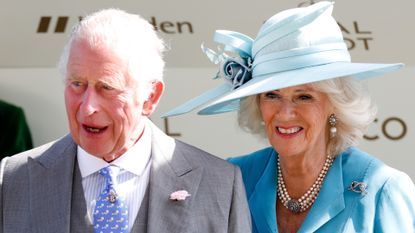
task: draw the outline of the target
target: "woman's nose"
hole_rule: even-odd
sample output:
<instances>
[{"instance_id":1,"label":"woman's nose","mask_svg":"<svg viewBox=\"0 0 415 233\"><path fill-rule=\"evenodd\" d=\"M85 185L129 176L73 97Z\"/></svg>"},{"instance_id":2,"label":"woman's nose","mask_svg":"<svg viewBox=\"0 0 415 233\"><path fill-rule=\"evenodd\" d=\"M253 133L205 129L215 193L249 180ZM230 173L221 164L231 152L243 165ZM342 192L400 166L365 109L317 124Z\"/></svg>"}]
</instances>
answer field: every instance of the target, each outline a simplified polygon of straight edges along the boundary
<instances>
[{"instance_id":1,"label":"woman's nose","mask_svg":"<svg viewBox=\"0 0 415 233\"><path fill-rule=\"evenodd\" d=\"M276 115L281 119L290 119L296 115L296 107L294 102L287 100L282 100L279 104L278 108L277 113Z\"/></svg>"}]
</instances>

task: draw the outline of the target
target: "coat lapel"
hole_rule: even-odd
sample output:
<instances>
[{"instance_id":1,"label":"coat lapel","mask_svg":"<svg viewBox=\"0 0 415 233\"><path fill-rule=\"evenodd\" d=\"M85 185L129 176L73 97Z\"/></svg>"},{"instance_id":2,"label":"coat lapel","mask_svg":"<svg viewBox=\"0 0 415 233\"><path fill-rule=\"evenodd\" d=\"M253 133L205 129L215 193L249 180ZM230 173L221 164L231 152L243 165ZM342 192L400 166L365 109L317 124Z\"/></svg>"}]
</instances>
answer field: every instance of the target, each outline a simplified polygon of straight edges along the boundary
<instances>
[{"instance_id":1,"label":"coat lapel","mask_svg":"<svg viewBox=\"0 0 415 233\"><path fill-rule=\"evenodd\" d=\"M343 179L342 170L342 157L338 156L334 162L331 168L328 173L318 197L309 212L298 233L305 232L314 232L341 212L345 208L344 193Z\"/></svg>"},{"instance_id":2,"label":"coat lapel","mask_svg":"<svg viewBox=\"0 0 415 233\"><path fill-rule=\"evenodd\" d=\"M28 164L30 199L30 209L33 222L34 232L65 232L69 233L70 227L70 210L72 190L73 173L76 154L76 146L69 135L56 143L41 156L37 158L29 158Z\"/></svg>"},{"instance_id":3,"label":"coat lapel","mask_svg":"<svg viewBox=\"0 0 415 233\"><path fill-rule=\"evenodd\" d=\"M196 196L203 172L203 168L193 167L185 157L185 153L191 153L181 148L180 143L167 136L151 123L149 123L152 133L152 163L149 188L148 230L149 233L170 232L185 232L185 227L189 226L188 222L190 218L190 211L193 200L192 196L183 201L173 201L168 199L171 193L180 190L187 190L190 194Z\"/></svg>"},{"instance_id":4,"label":"coat lapel","mask_svg":"<svg viewBox=\"0 0 415 233\"><path fill-rule=\"evenodd\" d=\"M253 220L258 231L262 233L272 233L276 232L276 210L275 206L276 200L276 187L277 183L276 176L276 155L274 151L270 157L268 161L262 176L258 181L253 192L248 198L248 200Z\"/></svg>"}]
</instances>

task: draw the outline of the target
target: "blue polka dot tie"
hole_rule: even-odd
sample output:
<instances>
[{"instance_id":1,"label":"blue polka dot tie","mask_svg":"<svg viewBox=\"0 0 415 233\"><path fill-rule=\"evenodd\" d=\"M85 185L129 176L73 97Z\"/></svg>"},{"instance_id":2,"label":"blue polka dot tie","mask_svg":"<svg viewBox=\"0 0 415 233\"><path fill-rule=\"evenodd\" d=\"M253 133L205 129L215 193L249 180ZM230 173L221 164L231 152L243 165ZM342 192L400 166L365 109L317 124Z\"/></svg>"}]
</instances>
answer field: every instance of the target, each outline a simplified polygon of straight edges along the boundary
<instances>
[{"instance_id":1,"label":"blue polka dot tie","mask_svg":"<svg viewBox=\"0 0 415 233\"><path fill-rule=\"evenodd\" d=\"M128 208L125 203L122 197L118 196L114 187L116 184L116 177L120 168L113 166L108 167L102 168L99 172L105 179L105 185L104 189L97 198L96 203L95 209L93 214L94 224L95 233L129 233L128 216Z\"/></svg>"}]
</instances>

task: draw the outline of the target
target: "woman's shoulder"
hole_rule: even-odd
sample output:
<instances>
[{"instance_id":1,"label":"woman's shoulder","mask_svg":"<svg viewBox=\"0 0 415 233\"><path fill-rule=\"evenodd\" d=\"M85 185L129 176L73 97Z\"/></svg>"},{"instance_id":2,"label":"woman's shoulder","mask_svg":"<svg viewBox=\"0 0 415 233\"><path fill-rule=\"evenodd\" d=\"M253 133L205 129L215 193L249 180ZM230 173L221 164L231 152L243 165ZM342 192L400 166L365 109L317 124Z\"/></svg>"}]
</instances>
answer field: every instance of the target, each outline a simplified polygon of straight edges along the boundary
<instances>
[{"instance_id":1,"label":"woman's shoulder","mask_svg":"<svg viewBox=\"0 0 415 233\"><path fill-rule=\"evenodd\" d=\"M374 156L357 148L352 147L342 153L342 159L343 173L345 176L349 176L354 173L358 172L357 176L360 177L370 183L372 187L376 187L380 189L387 183L399 185L403 181L412 183L412 182L408 175L405 173L389 166ZM354 176L356 177L356 173Z\"/></svg>"},{"instance_id":2,"label":"woman's shoulder","mask_svg":"<svg viewBox=\"0 0 415 233\"><path fill-rule=\"evenodd\" d=\"M343 164L343 177L349 177L349 182L353 181L359 184L364 184L364 189L360 186L346 186L351 192L345 192L349 197L353 197L357 193L362 193L364 198L359 197L358 202L365 206L360 211L356 211L356 216L363 221L356 221L356 225L368 223L373 225L373 231L380 232L413 232L415 213L415 187L410 177L403 172L389 166L373 156L356 148L351 148L341 154ZM360 174L357 179L354 179L351 174Z\"/></svg>"}]
</instances>

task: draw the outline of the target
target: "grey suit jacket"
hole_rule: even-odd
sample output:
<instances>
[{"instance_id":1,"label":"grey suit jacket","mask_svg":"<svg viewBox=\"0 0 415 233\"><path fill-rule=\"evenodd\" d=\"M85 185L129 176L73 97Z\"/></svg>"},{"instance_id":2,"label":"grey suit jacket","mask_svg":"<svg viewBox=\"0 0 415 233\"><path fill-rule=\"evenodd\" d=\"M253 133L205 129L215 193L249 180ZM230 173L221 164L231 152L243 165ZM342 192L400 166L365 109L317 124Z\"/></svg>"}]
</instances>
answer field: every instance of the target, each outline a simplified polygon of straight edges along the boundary
<instances>
[{"instance_id":1,"label":"grey suit jacket","mask_svg":"<svg viewBox=\"0 0 415 233\"><path fill-rule=\"evenodd\" d=\"M239 168L196 148L167 136L151 123L146 127L152 129L152 163L148 193L147 232L154 233L204 232L208 233L219 232L251 232L250 216L247 204L245 190L242 182ZM31 232L46 233L69 233L74 220L71 216L75 175L77 168L76 156L77 146L73 141L70 134L58 140L31 150L2 160L0 170L0 232L9 233L27 233ZM169 196L172 192L185 189L192 195L183 201L175 201L169 200ZM86 227L84 233L91 229Z\"/></svg>"}]
</instances>

